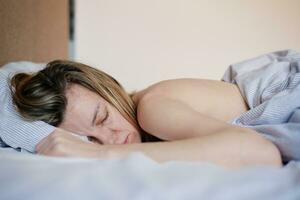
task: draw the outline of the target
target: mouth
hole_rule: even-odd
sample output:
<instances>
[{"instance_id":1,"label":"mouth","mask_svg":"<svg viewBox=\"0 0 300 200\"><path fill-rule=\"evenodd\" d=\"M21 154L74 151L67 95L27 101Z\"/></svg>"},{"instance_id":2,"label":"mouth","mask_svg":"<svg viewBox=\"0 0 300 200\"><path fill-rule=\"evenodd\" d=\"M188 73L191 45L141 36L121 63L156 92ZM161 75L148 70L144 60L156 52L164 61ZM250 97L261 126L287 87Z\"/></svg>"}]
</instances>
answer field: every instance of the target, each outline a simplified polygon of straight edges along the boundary
<instances>
[{"instance_id":1,"label":"mouth","mask_svg":"<svg viewBox=\"0 0 300 200\"><path fill-rule=\"evenodd\" d=\"M130 133L129 136L128 134L124 142L123 143L123 144L127 144L129 141L129 137Z\"/></svg>"}]
</instances>

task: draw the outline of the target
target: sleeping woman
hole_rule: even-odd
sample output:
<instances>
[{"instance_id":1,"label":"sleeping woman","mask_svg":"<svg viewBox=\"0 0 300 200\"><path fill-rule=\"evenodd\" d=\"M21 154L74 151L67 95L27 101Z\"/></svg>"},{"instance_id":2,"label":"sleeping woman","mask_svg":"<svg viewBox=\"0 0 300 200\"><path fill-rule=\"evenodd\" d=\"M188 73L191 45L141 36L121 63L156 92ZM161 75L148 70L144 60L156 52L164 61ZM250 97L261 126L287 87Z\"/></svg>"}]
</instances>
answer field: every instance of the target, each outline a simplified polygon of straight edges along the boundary
<instances>
[{"instance_id":1,"label":"sleeping woman","mask_svg":"<svg viewBox=\"0 0 300 200\"><path fill-rule=\"evenodd\" d=\"M47 126L55 127L54 131L38 143L35 148L36 153L51 156L82 157L106 159L123 157L134 151L141 152L158 162L163 162L172 160L209 162L229 168L236 168L255 165L264 165L281 166L282 164L280 152L274 144L252 129L227 123L236 117L248 111L249 107L235 84L215 80L197 79L178 79L161 81L137 92L127 93L115 79L101 70L76 62L61 60L51 61L44 69L34 73L17 73L11 80L11 90L12 98L17 110L26 120L46 122ZM85 141L75 135L85 136L89 139Z\"/></svg>"}]
</instances>

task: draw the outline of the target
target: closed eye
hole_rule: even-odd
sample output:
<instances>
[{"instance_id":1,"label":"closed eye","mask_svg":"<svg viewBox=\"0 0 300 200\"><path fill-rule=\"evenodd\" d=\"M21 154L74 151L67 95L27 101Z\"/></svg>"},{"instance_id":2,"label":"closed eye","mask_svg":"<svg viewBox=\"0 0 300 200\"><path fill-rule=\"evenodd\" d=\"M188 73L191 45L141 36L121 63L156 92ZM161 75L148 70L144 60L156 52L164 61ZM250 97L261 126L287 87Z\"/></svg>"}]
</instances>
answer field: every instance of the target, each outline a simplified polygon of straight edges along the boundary
<instances>
[{"instance_id":1,"label":"closed eye","mask_svg":"<svg viewBox=\"0 0 300 200\"><path fill-rule=\"evenodd\" d=\"M87 136L88 140L94 143L103 145L103 142L102 142L94 137L92 136L88 136L88 138Z\"/></svg>"},{"instance_id":2,"label":"closed eye","mask_svg":"<svg viewBox=\"0 0 300 200\"><path fill-rule=\"evenodd\" d=\"M105 117L96 125L99 125L106 121L108 119L109 115L107 108L106 107L106 112Z\"/></svg>"},{"instance_id":3,"label":"closed eye","mask_svg":"<svg viewBox=\"0 0 300 200\"><path fill-rule=\"evenodd\" d=\"M108 119L109 115L108 111L107 110L106 108L106 115L104 119L103 119L101 123L102 123Z\"/></svg>"}]
</instances>

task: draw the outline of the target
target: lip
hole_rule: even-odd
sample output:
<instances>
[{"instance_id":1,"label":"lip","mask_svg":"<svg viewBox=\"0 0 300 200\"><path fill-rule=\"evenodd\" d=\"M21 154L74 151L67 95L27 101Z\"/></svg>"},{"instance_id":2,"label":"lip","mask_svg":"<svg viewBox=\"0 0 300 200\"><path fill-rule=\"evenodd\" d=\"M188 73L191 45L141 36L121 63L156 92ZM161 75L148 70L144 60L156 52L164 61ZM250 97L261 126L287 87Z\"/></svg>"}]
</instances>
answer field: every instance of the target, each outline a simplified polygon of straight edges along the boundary
<instances>
[{"instance_id":1,"label":"lip","mask_svg":"<svg viewBox=\"0 0 300 200\"><path fill-rule=\"evenodd\" d=\"M129 140L129 135L131 134L127 135L127 136L123 144L127 144Z\"/></svg>"}]
</instances>

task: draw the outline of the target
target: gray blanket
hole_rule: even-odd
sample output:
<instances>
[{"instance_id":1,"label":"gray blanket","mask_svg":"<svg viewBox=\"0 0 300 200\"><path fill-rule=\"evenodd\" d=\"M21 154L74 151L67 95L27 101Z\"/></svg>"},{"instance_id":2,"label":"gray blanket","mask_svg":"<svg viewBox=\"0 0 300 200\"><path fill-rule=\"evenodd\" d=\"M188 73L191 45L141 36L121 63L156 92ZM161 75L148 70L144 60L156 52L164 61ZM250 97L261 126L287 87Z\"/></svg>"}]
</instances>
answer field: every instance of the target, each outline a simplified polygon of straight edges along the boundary
<instances>
[{"instance_id":1,"label":"gray blanket","mask_svg":"<svg viewBox=\"0 0 300 200\"><path fill-rule=\"evenodd\" d=\"M244 98L250 107L249 111L234 119L229 123L251 128L257 131L277 145L282 155L283 161L287 162L291 160L300 160L300 54L292 50L286 50L267 54L244 61L230 66L226 71L222 79L224 81L236 84L239 88Z\"/></svg>"}]
</instances>

